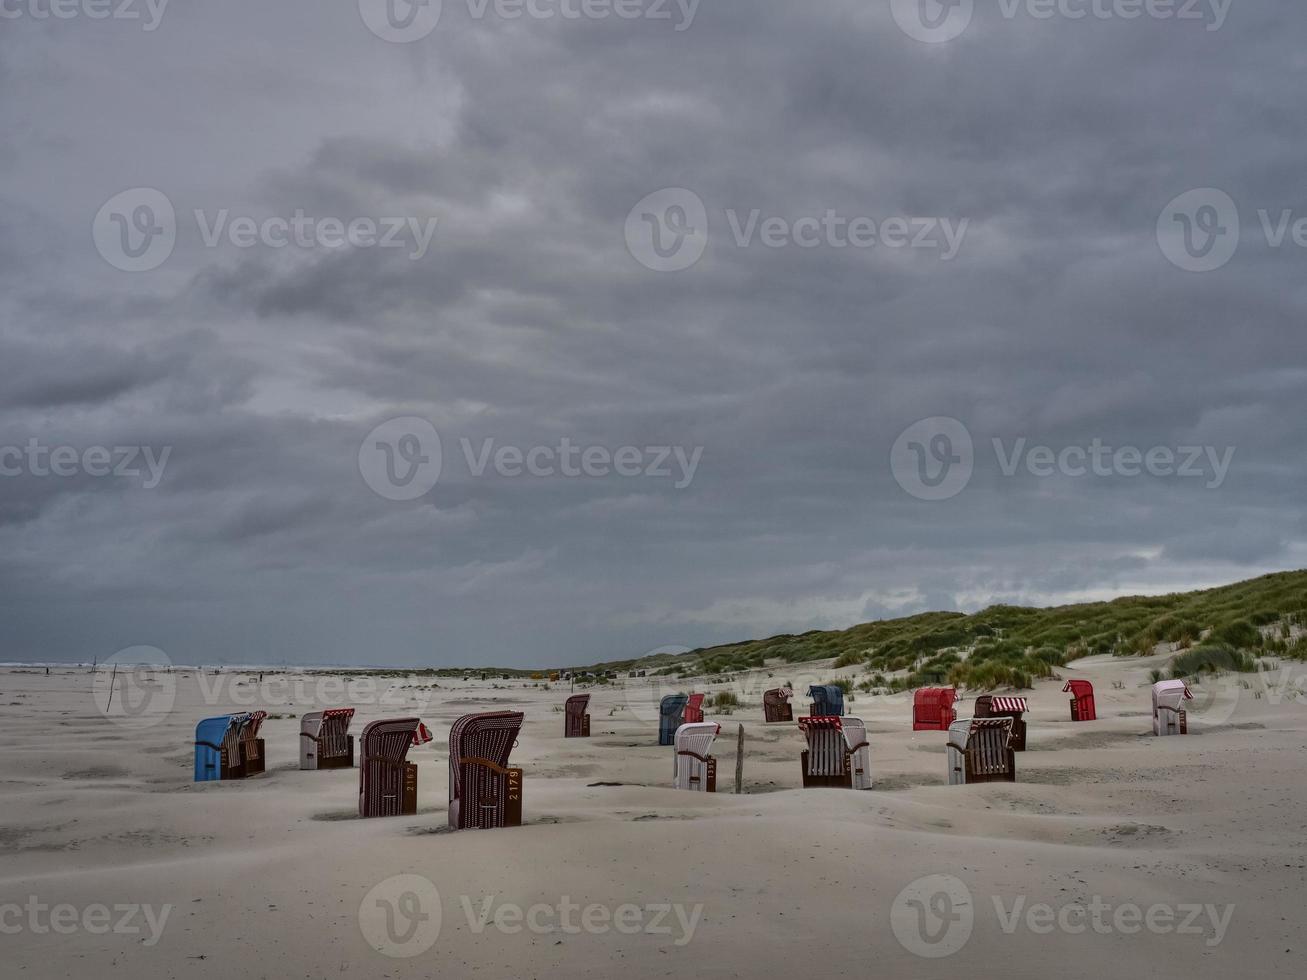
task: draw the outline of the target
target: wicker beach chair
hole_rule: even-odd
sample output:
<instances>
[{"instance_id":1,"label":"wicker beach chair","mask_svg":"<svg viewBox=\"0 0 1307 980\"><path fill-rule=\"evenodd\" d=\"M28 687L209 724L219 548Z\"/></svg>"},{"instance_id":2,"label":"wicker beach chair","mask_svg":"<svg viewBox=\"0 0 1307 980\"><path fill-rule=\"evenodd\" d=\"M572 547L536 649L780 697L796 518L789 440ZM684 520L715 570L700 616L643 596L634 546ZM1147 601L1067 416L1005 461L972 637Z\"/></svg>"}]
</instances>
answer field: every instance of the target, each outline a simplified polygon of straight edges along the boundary
<instances>
[{"instance_id":1,"label":"wicker beach chair","mask_svg":"<svg viewBox=\"0 0 1307 980\"><path fill-rule=\"evenodd\" d=\"M801 756L803 788L852 788L851 764L849 745L843 733L843 719L836 716L813 716L798 718L798 724L805 737L808 746Z\"/></svg>"},{"instance_id":2,"label":"wicker beach chair","mask_svg":"<svg viewBox=\"0 0 1307 980\"><path fill-rule=\"evenodd\" d=\"M1009 717L958 719L949 728L947 751L950 785L962 785L995 781L1016 782L1015 755L1011 747L1013 719Z\"/></svg>"},{"instance_id":3,"label":"wicker beach chair","mask_svg":"<svg viewBox=\"0 0 1307 980\"><path fill-rule=\"evenodd\" d=\"M1076 722L1091 721L1096 720L1096 707L1093 686L1088 680L1074 679L1068 681L1064 688L1063 693L1071 692L1072 696L1070 703L1071 720Z\"/></svg>"},{"instance_id":4,"label":"wicker beach chair","mask_svg":"<svg viewBox=\"0 0 1307 980\"><path fill-rule=\"evenodd\" d=\"M590 694L578 694L568 698L565 705L565 738L581 738L590 736L590 716L587 711L590 698Z\"/></svg>"},{"instance_id":5,"label":"wicker beach chair","mask_svg":"<svg viewBox=\"0 0 1307 980\"><path fill-rule=\"evenodd\" d=\"M809 710L812 717L838 717L844 715L844 691L839 685L814 685L809 687L808 696L813 699Z\"/></svg>"},{"instance_id":6,"label":"wicker beach chair","mask_svg":"<svg viewBox=\"0 0 1307 980\"><path fill-rule=\"evenodd\" d=\"M684 694L672 694L662 698L660 704L659 745L669 746L674 744L676 730L684 723L683 713L689 698Z\"/></svg>"},{"instance_id":7,"label":"wicker beach chair","mask_svg":"<svg viewBox=\"0 0 1307 980\"><path fill-rule=\"evenodd\" d=\"M250 716L248 712L229 715L229 722L222 741L221 780L244 779L246 772L242 747L242 734Z\"/></svg>"},{"instance_id":8,"label":"wicker beach chair","mask_svg":"<svg viewBox=\"0 0 1307 980\"><path fill-rule=\"evenodd\" d=\"M454 723L450 733L449 782L449 825L456 830L500 828L522 826L522 769L508 769L509 758L524 719L522 712L492 712L465 716Z\"/></svg>"},{"instance_id":9,"label":"wicker beach chair","mask_svg":"<svg viewBox=\"0 0 1307 980\"><path fill-rule=\"evenodd\" d=\"M683 714L683 724L700 723L704 721L704 714L702 706L706 695L699 693L691 693L688 698Z\"/></svg>"},{"instance_id":10,"label":"wicker beach chair","mask_svg":"<svg viewBox=\"0 0 1307 980\"><path fill-rule=\"evenodd\" d=\"M302 717L300 739L300 770L311 770L352 768L354 763L354 737L348 734L348 729L356 710L352 708L338 708L308 713Z\"/></svg>"},{"instance_id":11,"label":"wicker beach chair","mask_svg":"<svg viewBox=\"0 0 1307 980\"><path fill-rule=\"evenodd\" d=\"M360 773L359 814L365 818L412 815L417 812L417 764L406 761L409 748L421 743L425 729L418 718L374 721L365 727L360 737Z\"/></svg>"},{"instance_id":12,"label":"wicker beach chair","mask_svg":"<svg viewBox=\"0 0 1307 980\"><path fill-rule=\"evenodd\" d=\"M869 790L873 788L873 781L870 763L870 749L865 724L859 717L845 716L842 720L842 732L849 761L849 773L852 790Z\"/></svg>"},{"instance_id":13,"label":"wicker beach chair","mask_svg":"<svg viewBox=\"0 0 1307 980\"><path fill-rule=\"evenodd\" d=\"M228 768L224 759L224 749L227 733L231 725L232 715L223 715L202 720L196 726L194 746L194 782L222 780L224 771Z\"/></svg>"},{"instance_id":14,"label":"wicker beach chair","mask_svg":"<svg viewBox=\"0 0 1307 980\"><path fill-rule=\"evenodd\" d=\"M765 692L763 696L764 718L765 722L791 722L793 718L792 706L789 701L793 696L793 691L787 688L777 688Z\"/></svg>"},{"instance_id":15,"label":"wicker beach chair","mask_svg":"<svg viewBox=\"0 0 1307 980\"><path fill-rule=\"evenodd\" d=\"M976 699L974 713L976 718L991 717L1009 717L1013 719L1012 749L1016 752L1026 751L1027 724L1023 716L1028 710L1027 698L992 695L982 695Z\"/></svg>"},{"instance_id":16,"label":"wicker beach chair","mask_svg":"<svg viewBox=\"0 0 1307 980\"><path fill-rule=\"evenodd\" d=\"M713 722L684 723L677 730L675 738L675 754L674 789L715 793L717 760L709 754L714 741L720 731L720 726Z\"/></svg>"},{"instance_id":17,"label":"wicker beach chair","mask_svg":"<svg viewBox=\"0 0 1307 980\"><path fill-rule=\"evenodd\" d=\"M266 768L265 751L265 740L259 737L261 725L267 716L267 712L261 710L247 714L239 734L241 758L245 777L264 773Z\"/></svg>"},{"instance_id":18,"label":"wicker beach chair","mask_svg":"<svg viewBox=\"0 0 1307 980\"><path fill-rule=\"evenodd\" d=\"M956 690L951 688L923 688L914 692L913 715L913 731L948 731L955 718Z\"/></svg>"},{"instance_id":19,"label":"wicker beach chair","mask_svg":"<svg viewBox=\"0 0 1307 980\"><path fill-rule=\"evenodd\" d=\"M1183 680L1167 680L1154 684L1152 690L1153 716L1153 730L1155 735L1188 735L1187 714L1183 704L1194 697Z\"/></svg>"}]
</instances>

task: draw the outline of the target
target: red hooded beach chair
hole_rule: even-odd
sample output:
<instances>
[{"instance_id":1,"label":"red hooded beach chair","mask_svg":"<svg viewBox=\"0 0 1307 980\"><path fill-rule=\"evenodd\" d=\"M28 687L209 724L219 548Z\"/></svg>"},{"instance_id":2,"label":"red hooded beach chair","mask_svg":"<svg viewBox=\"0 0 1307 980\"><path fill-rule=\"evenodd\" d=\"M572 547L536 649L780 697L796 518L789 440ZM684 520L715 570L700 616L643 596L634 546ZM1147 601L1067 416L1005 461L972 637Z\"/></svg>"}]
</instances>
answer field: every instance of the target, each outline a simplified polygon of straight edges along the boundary
<instances>
[{"instance_id":1,"label":"red hooded beach chair","mask_svg":"<svg viewBox=\"0 0 1307 980\"><path fill-rule=\"evenodd\" d=\"M578 738L590 736L590 716L587 712L590 697L589 693L570 696L565 705L565 738Z\"/></svg>"},{"instance_id":2,"label":"red hooded beach chair","mask_svg":"<svg viewBox=\"0 0 1307 980\"><path fill-rule=\"evenodd\" d=\"M801 755L803 788L852 788L851 757L843 731L843 718L836 716L815 716L798 718L798 724L806 739L808 747Z\"/></svg>"},{"instance_id":3,"label":"red hooded beach chair","mask_svg":"<svg viewBox=\"0 0 1307 980\"><path fill-rule=\"evenodd\" d=\"M360 739L360 781L359 814L364 818L412 815L417 812L417 765L406 760L410 748L431 740L430 733L418 718L373 721L363 729Z\"/></svg>"},{"instance_id":4,"label":"red hooded beach chair","mask_svg":"<svg viewBox=\"0 0 1307 980\"><path fill-rule=\"evenodd\" d=\"M793 718L792 707L790 700L793 696L793 691L786 688L777 688L765 692L763 696L764 716L765 722L791 722Z\"/></svg>"},{"instance_id":5,"label":"red hooded beach chair","mask_svg":"<svg viewBox=\"0 0 1307 980\"><path fill-rule=\"evenodd\" d=\"M492 712L465 716L454 723L450 733L449 780L449 825L456 830L516 827L522 824L522 769L508 769L509 756L516 742L524 717L522 712Z\"/></svg>"},{"instance_id":6,"label":"red hooded beach chair","mask_svg":"<svg viewBox=\"0 0 1307 980\"><path fill-rule=\"evenodd\" d=\"M954 704L957 698L955 688L925 688L917 690L914 694L913 713L913 731L948 731L955 718Z\"/></svg>"},{"instance_id":7,"label":"red hooded beach chair","mask_svg":"<svg viewBox=\"0 0 1307 980\"><path fill-rule=\"evenodd\" d=\"M683 724L703 723L704 719L704 714L702 706L706 695L699 693L691 693L688 698L683 714Z\"/></svg>"},{"instance_id":8,"label":"red hooded beach chair","mask_svg":"<svg viewBox=\"0 0 1307 980\"><path fill-rule=\"evenodd\" d=\"M1027 698L991 695L984 695L976 698L974 715L978 718L999 717L1009 717L1013 719L1013 728L1011 746L1014 752L1022 752L1026 750L1027 725L1023 717L1028 708Z\"/></svg>"},{"instance_id":9,"label":"red hooded beach chair","mask_svg":"<svg viewBox=\"0 0 1307 980\"><path fill-rule=\"evenodd\" d=\"M1152 690L1153 712L1153 729L1155 735L1188 735L1187 714L1183 703L1194 698L1183 680L1168 680L1154 684Z\"/></svg>"},{"instance_id":10,"label":"red hooded beach chair","mask_svg":"<svg viewBox=\"0 0 1307 980\"><path fill-rule=\"evenodd\" d=\"M258 737L261 725L267 716L267 711L255 711L247 715L240 731L240 750L245 776L261 774L265 772L265 740Z\"/></svg>"},{"instance_id":11,"label":"red hooded beach chair","mask_svg":"<svg viewBox=\"0 0 1307 980\"><path fill-rule=\"evenodd\" d=\"M954 721L949 730L947 753L950 786L989 782L1015 782L1015 756L1011 746L1013 719L1009 717L990 717Z\"/></svg>"},{"instance_id":12,"label":"red hooded beach chair","mask_svg":"<svg viewBox=\"0 0 1307 980\"><path fill-rule=\"evenodd\" d=\"M1072 696L1070 703L1071 715L1071 720L1075 722L1091 721L1096 720L1096 709L1093 686L1088 680L1074 679L1068 681L1064 688L1063 693L1071 692Z\"/></svg>"},{"instance_id":13,"label":"red hooded beach chair","mask_svg":"<svg viewBox=\"0 0 1307 980\"><path fill-rule=\"evenodd\" d=\"M717 761L710 753L713 744L721 728L716 722L685 723L677 729L675 740L676 754L675 758L674 789L715 793Z\"/></svg>"},{"instance_id":14,"label":"red hooded beach chair","mask_svg":"<svg viewBox=\"0 0 1307 980\"><path fill-rule=\"evenodd\" d=\"M313 712L304 715L301 721L300 746L300 770L314 770L352 768L354 763L354 737L348 734L348 729L356 710L352 708L337 708Z\"/></svg>"}]
</instances>

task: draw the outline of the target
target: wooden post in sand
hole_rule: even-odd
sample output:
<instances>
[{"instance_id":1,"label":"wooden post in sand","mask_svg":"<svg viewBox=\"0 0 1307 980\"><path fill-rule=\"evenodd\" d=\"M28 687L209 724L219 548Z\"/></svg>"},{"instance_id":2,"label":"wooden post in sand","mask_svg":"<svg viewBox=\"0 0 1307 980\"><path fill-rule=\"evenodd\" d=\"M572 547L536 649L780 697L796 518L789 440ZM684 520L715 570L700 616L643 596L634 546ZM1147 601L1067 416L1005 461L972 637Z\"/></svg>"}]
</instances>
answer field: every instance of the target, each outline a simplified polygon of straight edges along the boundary
<instances>
[{"instance_id":1,"label":"wooden post in sand","mask_svg":"<svg viewBox=\"0 0 1307 980\"><path fill-rule=\"evenodd\" d=\"M742 795L743 769L744 747L744 728L741 723L738 727L737 748L737 752L735 768L735 795Z\"/></svg>"},{"instance_id":2,"label":"wooden post in sand","mask_svg":"<svg viewBox=\"0 0 1307 980\"><path fill-rule=\"evenodd\" d=\"M106 706L106 714L111 707L114 693L114 687L116 679L116 671L117 665L115 662L111 678L109 697Z\"/></svg>"}]
</instances>

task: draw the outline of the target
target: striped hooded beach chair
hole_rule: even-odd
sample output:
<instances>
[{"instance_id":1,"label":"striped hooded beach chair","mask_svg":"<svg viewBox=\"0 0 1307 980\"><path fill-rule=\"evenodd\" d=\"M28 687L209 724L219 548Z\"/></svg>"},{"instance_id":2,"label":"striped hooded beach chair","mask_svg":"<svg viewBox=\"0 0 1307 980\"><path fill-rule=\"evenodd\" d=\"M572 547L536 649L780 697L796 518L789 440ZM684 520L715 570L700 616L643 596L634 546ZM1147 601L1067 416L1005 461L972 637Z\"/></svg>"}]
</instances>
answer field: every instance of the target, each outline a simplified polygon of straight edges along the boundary
<instances>
[{"instance_id":1,"label":"striped hooded beach chair","mask_svg":"<svg viewBox=\"0 0 1307 980\"><path fill-rule=\"evenodd\" d=\"M706 695L700 693L691 693L685 706L682 718L684 724L704 722L704 714L702 706Z\"/></svg>"},{"instance_id":2,"label":"striped hooded beach chair","mask_svg":"<svg viewBox=\"0 0 1307 980\"><path fill-rule=\"evenodd\" d=\"M845 743L845 750L849 759L848 767L852 790L869 790L873 788L873 782L870 764L870 752L865 723L859 718L847 716L842 719L842 732Z\"/></svg>"},{"instance_id":3,"label":"striped hooded beach chair","mask_svg":"<svg viewBox=\"0 0 1307 980\"><path fill-rule=\"evenodd\" d=\"M230 768L224 756L227 736L233 716L223 715L202 720L196 727L194 747L194 782L222 780L224 771Z\"/></svg>"},{"instance_id":4,"label":"striped hooded beach chair","mask_svg":"<svg viewBox=\"0 0 1307 980\"><path fill-rule=\"evenodd\" d=\"M765 692L763 696L764 718L765 722L789 722L793 720L793 712L790 700L793 696L793 691L787 688L777 688Z\"/></svg>"},{"instance_id":5,"label":"striped hooded beach chair","mask_svg":"<svg viewBox=\"0 0 1307 980\"><path fill-rule=\"evenodd\" d=\"M950 785L962 785L995 781L1016 782L1015 755L1011 747L1013 720L1009 717L958 719L949 728L947 751Z\"/></svg>"},{"instance_id":6,"label":"striped hooded beach chair","mask_svg":"<svg viewBox=\"0 0 1307 980\"><path fill-rule=\"evenodd\" d=\"M716 759L710 755L712 745L720 731L720 726L713 722L684 723L677 730L675 738L675 754L674 789L714 793L716 789Z\"/></svg>"},{"instance_id":7,"label":"striped hooded beach chair","mask_svg":"<svg viewBox=\"0 0 1307 980\"><path fill-rule=\"evenodd\" d=\"M365 727L360 737L360 775L359 814L364 818L414 815L417 808L417 765L406 760L410 748L432 740L429 732L417 717L372 722Z\"/></svg>"},{"instance_id":8,"label":"striped hooded beach chair","mask_svg":"<svg viewBox=\"0 0 1307 980\"><path fill-rule=\"evenodd\" d=\"M568 698L565 705L565 738L578 738L590 736L590 716L587 711L590 698L590 694L578 694Z\"/></svg>"},{"instance_id":9,"label":"striped hooded beach chair","mask_svg":"<svg viewBox=\"0 0 1307 980\"><path fill-rule=\"evenodd\" d=\"M659 745L670 746L674 744L676 730L684 723L683 713L688 701L687 694L672 694L662 698L660 704Z\"/></svg>"},{"instance_id":10,"label":"striped hooded beach chair","mask_svg":"<svg viewBox=\"0 0 1307 980\"><path fill-rule=\"evenodd\" d=\"M1093 686L1088 680L1074 679L1068 681L1064 687L1063 693L1071 692L1072 696L1070 703L1071 715L1071 720L1077 722L1096 720L1096 707Z\"/></svg>"},{"instance_id":11,"label":"striped hooded beach chair","mask_svg":"<svg viewBox=\"0 0 1307 980\"><path fill-rule=\"evenodd\" d=\"M229 722L222 741L221 780L244 779L246 772L242 747L242 734L250 717L249 713L239 713L228 716Z\"/></svg>"},{"instance_id":12,"label":"striped hooded beach chair","mask_svg":"<svg viewBox=\"0 0 1307 980\"><path fill-rule=\"evenodd\" d=\"M354 761L354 738L347 732L355 712L354 708L337 708L308 713L302 717L300 739L300 770L314 770L352 768Z\"/></svg>"},{"instance_id":13,"label":"striped hooded beach chair","mask_svg":"<svg viewBox=\"0 0 1307 980\"><path fill-rule=\"evenodd\" d=\"M975 717L1009 717L1013 719L1012 749L1016 752L1026 751L1027 725L1023 717L1028 708L1027 698L1017 697L990 695L982 695L975 700Z\"/></svg>"},{"instance_id":14,"label":"striped hooded beach chair","mask_svg":"<svg viewBox=\"0 0 1307 980\"><path fill-rule=\"evenodd\" d=\"M463 716L451 728L449 743L449 825L456 830L516 827L522 824L522 769L508 769L509 758L525 717L522 712L494 712Z\"/></svg>"},{"instance_id":15,"label":"striped hooded beach chair","mask_svg":"<svg viewBox=\"0 0 1307 980\"><path fill-rule=\"evenodd\" d=\"M844 691L839 685L814 685L809 688L808 694L812 701L810 712L812 717L836 717L844 715Z\"/></svg>"},{"instance_id":16,"label":"striped hooded beach chair","mask_svg":"<svg viewBox=\"0 0 1307 980\"><path fill-rule=\"evenodd\" d=\"M260 710L247 714L240 728L239 737L241 758L245 777L264 773L266 768L265 751L265 740L259 737L260 728L268 713Z\"/></svg>"},{"instance_id":17,"label":"striped hooded beach chair","mask_svg":"<svg viewBox=\"0 0 1307 980\"><path fill-rule=\"evenodd\" d=\"M923 688L914 692L913 711L913 730L949 731L956 717L954 706L957 699L955 688Z\"/></svg>"},{"instance_id":18,"label":"striped hooded beach chair","mask_svg":"<svg viewBox=\"0 0 1307 980\"><path fill-rule=\"evenodd\" d=\"M1152 689L1153 711L1153 730L1155 735L1188 735L1187 714L1183 702L1194 699L1184 680L1169 680L1155 683Z\"/></svg>"},{"instance_id":19,"label":"striped hooded beach chair","mask_svg":"<svg viewBox=\"0 0 1307 980\"><path fill-rule=\"evenodd\" d=\"M800 717L798 724L805 737L808 747L801 754L803 788L851 788L851 761L843 730L844 719L834 716Z\"/></svg>"}]
</instances>

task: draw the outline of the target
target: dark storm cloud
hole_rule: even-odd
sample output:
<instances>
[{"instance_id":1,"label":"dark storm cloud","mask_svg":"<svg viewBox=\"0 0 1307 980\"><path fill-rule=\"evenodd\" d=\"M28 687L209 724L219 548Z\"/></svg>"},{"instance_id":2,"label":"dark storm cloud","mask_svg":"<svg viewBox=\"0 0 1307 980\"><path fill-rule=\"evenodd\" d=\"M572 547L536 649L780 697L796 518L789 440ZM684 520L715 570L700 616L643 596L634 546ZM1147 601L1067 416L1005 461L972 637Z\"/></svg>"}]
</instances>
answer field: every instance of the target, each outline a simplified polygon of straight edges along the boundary
<instances>
[{"instance_id":1,"label":"dark storm cloud","mask_svg":"<svg viewBox=\"0 0 1307 980\"><path fill-rule=\"evenodd\" d=\"M7 223L0 226L0 444L143 445L172 451L158 487L81 475L0 477L0 584L11 658L84 657L151 642L183 661L563 663L994 601L1053 602L1210 584L1303 563L1304 250L1267 247L1255 213L1305 208L1294 66L1307 13L1237 2L1218 32L1179 22L1006 19L982 3L965 35L941 46L908 39L883 3L703 2L687 31L652 22L475 21L449 0L438 28L413 45L387 44L367 32L353 4L171 6L153 34L105 22L5 23L0 123L17 135L0 153ZM735 247L727 212L743 217L920 216L968 223L954 259L914 250ZM1005 475L992 440L1004 445L1235 448L1219 488L1188 478ZM207 245L194 212L216 216L437 219L429 250L417 261L404 249ZM516 477L472 471L484 446L556 449L564 439L577 446L703 448L690 485L659 477ZM1165 260L1154 231L1164 205L1184 190L1223 188L1240 204L1244 238L1232 262L1212 274L1185 273ZM176 250L152 272L120 273L92 248L91 221L110 196L137 185L163 190L178 214ZM703 259L682 273L653 273L628 253L623 226L636 201L665 187L688 187L706 203L710 237ZM420 501L391 501L373 492L358 469L359 447L374 426L400 415L428 418L442 435L442 478ZM895 481L889 450L906 426L931 415L963 421L976 444L975 475L947 502L916 500Z\"/></svg>"}]
</instances>

